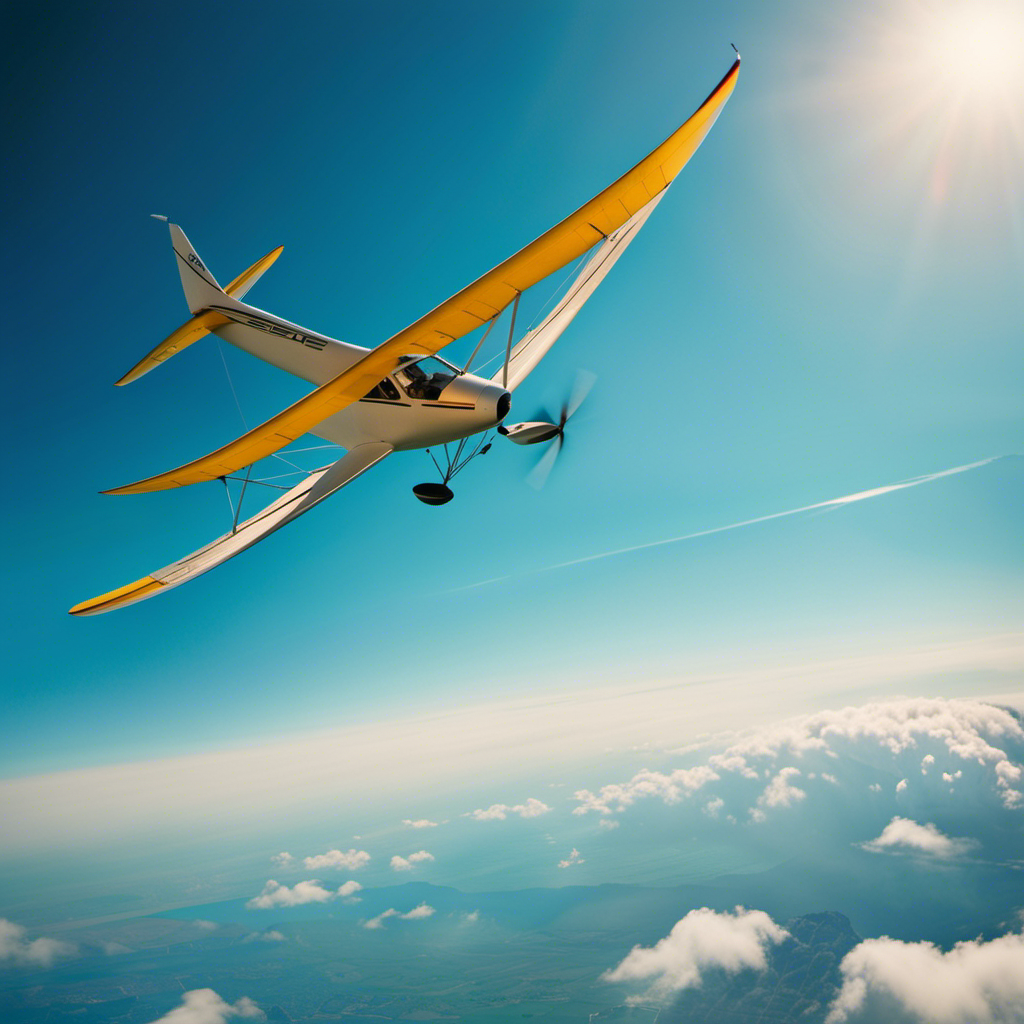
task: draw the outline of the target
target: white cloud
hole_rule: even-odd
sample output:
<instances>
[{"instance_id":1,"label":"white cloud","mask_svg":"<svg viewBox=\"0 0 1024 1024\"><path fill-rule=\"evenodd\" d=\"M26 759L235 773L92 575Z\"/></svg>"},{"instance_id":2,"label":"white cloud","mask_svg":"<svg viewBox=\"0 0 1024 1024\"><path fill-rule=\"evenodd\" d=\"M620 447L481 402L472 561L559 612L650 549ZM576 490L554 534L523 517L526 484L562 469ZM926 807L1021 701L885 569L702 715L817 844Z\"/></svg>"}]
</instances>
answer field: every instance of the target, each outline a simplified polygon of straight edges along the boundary
<instances>
[{"instance_id":1,"label":"white cloud","mask_svg":"<svg viewBox=\"0 0 1024 1024\"><path fill-rule=\"evenodd\" d=\"M478 922L480 917L480 910L475 910L471 912L465 912L462 917L462 923L467 924L473 924Z\"/></svg>"},{"instance_id":2,"label":"white cloud","mask_svg":"<svg viewBox=\"0 0 1024 1024\"><path fill-rule=\"evenodd\" d=\"M707 801L701 811L708 816L714 818L718 818L720 811L725 807L725 801L718 796Z\"/></svg>"},{"instance_id":3,"label":"white cloud","mask_svg":"<svg viewBox=\"0 0 1024 1024\"><path fill-rule=\"evenodd\" d=\"M325 868L330 868L342 870L357 870L366 866L372 858L368 852L352 848L345 852L335 849L331 850L324 854L307 857L302 861L307 870L319 870Z\"/></svg>"},{"instance_id":4,"label":"white cloud","mask_svg":"<svg viewBox=\"0 0 1024 1024\"><path fill-rule=\"evenodd\" d=\"M431 916L435 913L435 909L424 903L421 904L405 914L399 915L400 919L411 920L418 920L427 918Z\"/></svg>"},{"instance_id":5,"label":"white cloud","mask_svg":"<svg viewBox=\"0 0 1024 1024\"><path fill-rule=\"evenodd\" d=\"M794 767L786 767L781 770L770 782L758 800L758 804L763 807L788 807L806 798L806 792L790 784L789 780L801 775L800 770Z\"/></svg>"},{"instance_id":6,"label":"white cloud","mask_svg":"<svg viewBox=\"0 0 1024 1024\"><path fill-rule=\"evenodd\" d=\"M1023 772L1021 766L1015 764L1004 758L996 764L994 769L997 777L997 786L1001 792L1001 799L1006 807L1011 808L1021 806L1024 801L1024 794L1019 790L1012 788L1013 784L1021 781Z\"/></svg>"},{"instance_id":7,"label":"white cloud","mask_svg":"<svg viewBox=\"0 0 1024 1024\"><path fill-rule=\"evenodd\" d=\"M375 917L363 922L363 927L373 930L383 929L383 922L389 918L396 918L400 920L422 920L430 917L435 913L435 909L426 904L422 903L406 913L402 913L391 907Z\"/></svg>"},{"instance_id":8,"label":"white cloud","mask_svg":"<svg viewBox=\"0 0 1024 1024\"><path fill-rule=\"evenodd\" d=\"M895 791L898 793L906 790L908 786L908 781L905 777L896 784Z\"/></svg>"},{"instance_id":9,"label":"white cloud","mask_svg":"<svg viewBox=\"0 0 1024 1024\"><path fill-rule=\"evenodd\" d=\"M620 827L620 821L610 818L603 817L599 819L597 823L599 828L610 831Z\"/></svg>"},{"instance_id":10,"label":"white cloud","mask_svg":"<svg viewBox=\"0 0 1024 1024\"><path fill-rule=\"evenodd\" d=\"M581 855L577 848L573 848L567 858L558 862L557 867L564 869L576 865L585 863L585 859Z\"/></svg>"},{"instance_id":11,"label":"white cloud","mask_svg":"<svg viewBox=\"0 0 1024 1024\"><path fill-rule=\"evenodd\" d=\"M945 782L951 784L963 776L963 770L958 770L952 773L944 772L942 773L942 777Z\"/></svg>"},{"instance_id":12,"label":"white cloud","mask_svg":"<svg viewBox=\"0 0 1024 1024\"><path fill-rule=\"evenodd\" d=\"M293 866L295 859L289 852L283 851L270 857L271 860L274 865L282 869L287 869Z\"/></svg>"},{"instance_id":13,"label":"white cloud","mask_svg":"<svg viewBox=\"0 0 1024 1024\"><path fill-rule=\"evenodd\" d=\"M738 906L733 913L717 913L705 907L691 911L674 925L670 933L651 948L636 946L617 967L600 976L606 982L642 982L648 984L643 992L630 998L627 1002L664 1001L683 989L701 984L702 972L710 968L719 968L733 974L745 968L763 970L767 964L765 952L769 944L782 942L789 934L762 911L748 911Z\"/></svg>"},{"instance_id":14,"label":"white cloud","mask_svg":"<svg viewBox=\"0 0 1024 1024\"><path fill-rule=\"evenodd\" d=\"M848 953L840 964L844 983L830 1010L826 1024L885 1021L895 1024L918 1022L925 1024L1008 1024L1024 1020L1024 937L1013 933L987 942L977 940L959 943L946 953L929 942L908 943L886 937L865 940Z\"/></svg>"},{"instance_id":15,"label":"white cloud","mask_svg":"<svg viewBox=\"0 0 1024 1024\"><path fill-rule=\"evenodd\" d=\"M881 784L877 783L871 783L868 788L872 792L881 792L882 788Z\"/></svg>"},{"instance_id":16,"label":"white cloud","mask_svg":"<svg viewBox=\"0 0 1024 1024\"><path fill-rule=\"evenodd\" d=\"M415 820L407 819L403 819L402 823L408 827L416 829L438 827L439 823L424 818Z\"/></svg>"},{"instance_id":17,"label":"white cloud","mask_svg":"<svg viewBox=\"0 0 1024 1024\"><path fill-rule=\"evenodd\" d=\"M318 880L303 881L290 888L270 879L266 884L261 894L249 900L246 905L250 909L268 909L281 906L293 906L311 903L324 903L332 899L336 894L320 885Z\"/></svg>"},{"instance_id":18,"label":"white cloud","mask_svg":"<svg viewBox=\"0 0 1024 1024\"><path fill-rule=\"evenodd\" d=\"M921 761L921 775L927 775L928 771L935 763L935 759L934 755L928 754Z\"/></svg>"},{"instance_id":19,"label":"white cloud","mask_svg":"<svg viewBox=\"0 0 1024 1024\"><path fill-rule=\"evenodd\" d=\"M579 803L572 813L579 816L592 811L605 815L624 810L640 798L659 797L665 804L674 804L701 788L709 782L719 780L719 774L709 766L702 765L693 768L676 770L667 774L645 769L633 776L628 782L605 785L596 794L588 790L579 790L573 796Z\"/></svg>"},{"instance_id":20,"label":"white cloud","mask_svg":"<svg viewBox=\"0 0 1024 1024\"><path fill-rule=\"evenodd\" d=\"M421 850L410 854L408 857L396 855L391 858L390 864L392 869L396 871L407 871L412 870L417 864L435 861L435 857L426 850Z\"/></svg>"},{"instance_id":21,"label":"white cloud","mask_svg":"<svg viewBox=\"0 0 1024 1024\"><path fill-rule=\"evenodd\" d=\"M552 808L536 798L530 797L523 804L511 805L498 803L490 805L488 808L475 810L465 815L479 821L498 820L505 820L509 814L515 814L523 818L532 818L550 812Z\"/></svg>"},{"instance_id":22,"label":"white cloud","mask_svg":"<svg viewBox=\"0 0 1024 1024\"><path fill-rule=\"evenodd\" d=\"M286 941L286 936L278 930L267 930L262 932L253 932L243 938L243 943L264 942L274 943Z\"/></svg>"},{"instance_id":23,"label":"white cloud","mask_svg":"<svg viewBox=\"0 0 1024 1024\"><path fill-rule=\"evenodd\" d=\"M973 840L947 837L933 823L922 825L910 819L894 816L878 837L861 845L863 849L873 852L909 852L929 855L945 859L962 854L974 845Z\"/></svg>"},{"instance_id":24,"label":"white cloud","mask_svg":"<svg viewBox=\"0 0 1024 1024\"><path fill-rule=\"evenodd\" d=\"M249 997L242 997L233 1004L228 1004L213 989L206 988L186 991L182 997L182 1004L152 1024L223 1024L230 1018L236 1017L247 1018L264 1018L263 1012Z\"/></svg>"},{"instance_id":25,"label":"white cloud","mask_svg":"<svg viewBox=\"0 0 1024 1024\"><path fill-rule=\"evenodd\" d=\"M57 959L75 956L78 948L72 944L49 938L39 938L29 941L25 939L25 928L5 918L0 918L0 963L11 963L17 966L27 966L50 967Z\"/></svg>"},{"instance_id":26,"label":"white cloud","mask_svg":"<svg viewBox=\"0 0 1024 1024\"><path fill-rule=\"evenodd\" d=\"M206 931L212 931L217 929L218 927L217 923L212 921L201 919L197 919L192 922L194 926Z\"/></svg>"},{"instance_id":27,"label":"white cloud","mask_svg":"<svg viewBox=\"0 0 1024 1024\"><path fill-rule=\"evenodd\" d=\"M364 888L361 884L353 880L349 880L341 885L337 890L336 895L347 903L356 903L361 901L361 897L354 895Z\"/></svg>"}]
</instances>

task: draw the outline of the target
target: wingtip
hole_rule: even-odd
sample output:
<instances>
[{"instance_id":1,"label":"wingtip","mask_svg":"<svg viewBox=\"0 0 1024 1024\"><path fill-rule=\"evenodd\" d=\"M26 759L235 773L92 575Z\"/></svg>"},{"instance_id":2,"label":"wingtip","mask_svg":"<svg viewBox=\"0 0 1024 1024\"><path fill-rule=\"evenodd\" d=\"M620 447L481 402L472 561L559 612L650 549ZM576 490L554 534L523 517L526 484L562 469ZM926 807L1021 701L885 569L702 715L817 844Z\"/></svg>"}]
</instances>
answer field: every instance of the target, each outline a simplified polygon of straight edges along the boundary
<instances>
[{"instance_id":1,"label":"wingtip","mask_svg":"<svg viewBox=\"0 0 1024 1024\"><path fill-rule=\"evenodd\" d=\"M144 599L164 587L164 583L151 576L146 576L137 581L77 604L70 609L68 614L77 617L99 614Z\"/></svg>"}]
</instances>

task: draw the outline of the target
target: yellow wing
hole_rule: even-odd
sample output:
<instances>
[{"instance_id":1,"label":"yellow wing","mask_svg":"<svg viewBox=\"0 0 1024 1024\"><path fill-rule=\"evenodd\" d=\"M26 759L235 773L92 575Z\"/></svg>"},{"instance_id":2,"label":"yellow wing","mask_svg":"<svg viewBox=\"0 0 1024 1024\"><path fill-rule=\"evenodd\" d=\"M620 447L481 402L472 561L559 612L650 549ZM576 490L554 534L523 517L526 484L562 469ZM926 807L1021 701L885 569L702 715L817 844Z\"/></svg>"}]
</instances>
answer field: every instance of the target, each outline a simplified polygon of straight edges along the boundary
<instances>
[{"instance_id":1,"label":"yellow wing","mask_svg":"<svg viewBox=\"0 0 1024 1024\"><path fill-rule=\"evenodd\" d=\"M739 58L696 112L658 147L606 189L533 242L378 347L354 365L274 417L211 454L157 476L104 492L110 494L142 493L216 479L274 453L365 394L407 354L433 354L498 315L520 293L581 255L605 236L612 233L670 184L700 145L735 87L740 65Z\"/></svg>"}]
</instances>

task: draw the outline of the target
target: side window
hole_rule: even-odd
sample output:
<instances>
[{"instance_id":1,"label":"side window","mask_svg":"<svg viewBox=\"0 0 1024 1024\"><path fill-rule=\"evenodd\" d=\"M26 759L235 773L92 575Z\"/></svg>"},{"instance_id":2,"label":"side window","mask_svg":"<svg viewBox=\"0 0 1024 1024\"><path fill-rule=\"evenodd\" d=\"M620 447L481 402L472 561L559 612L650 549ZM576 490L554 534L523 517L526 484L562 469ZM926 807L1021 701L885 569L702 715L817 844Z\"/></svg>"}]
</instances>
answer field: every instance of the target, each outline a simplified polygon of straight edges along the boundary
<instances>
[{"instance_id":1,"label":"side window","mask_svg":"<svg viewBox=\"0 0 1024 1024\"><path fill-rule=\"evenodd\" d=\"M394 384L389 378L385 378L378 383L365 397L369 399L386 400L398 400L400 396L398 390Z\"/></svg>"}]
</instances>

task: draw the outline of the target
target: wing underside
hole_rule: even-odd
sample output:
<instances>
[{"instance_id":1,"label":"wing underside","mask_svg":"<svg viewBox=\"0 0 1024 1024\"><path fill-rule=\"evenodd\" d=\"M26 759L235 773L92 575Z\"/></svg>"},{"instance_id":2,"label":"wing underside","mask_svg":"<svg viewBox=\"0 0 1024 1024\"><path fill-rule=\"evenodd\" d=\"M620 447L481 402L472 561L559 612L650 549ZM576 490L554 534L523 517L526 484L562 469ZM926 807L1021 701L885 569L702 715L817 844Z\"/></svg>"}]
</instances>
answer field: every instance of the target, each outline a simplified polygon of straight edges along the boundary
<instances>
[{"instance_id":1,"label":"wing underside","mask_svg":"<svg viewBox=\"0 0 1024 1024\"><path fill-rule=\"evenodd\" d=\"M212 569L250 547L312 508L392 453L392 447L380 441L355 447L332 465L311 474L268 506L224 535L182 559L125 586L74 606L69 613L78 616L99 614L140 601L180 585Z\"/></svg>"}]
</instances>

